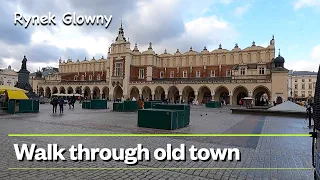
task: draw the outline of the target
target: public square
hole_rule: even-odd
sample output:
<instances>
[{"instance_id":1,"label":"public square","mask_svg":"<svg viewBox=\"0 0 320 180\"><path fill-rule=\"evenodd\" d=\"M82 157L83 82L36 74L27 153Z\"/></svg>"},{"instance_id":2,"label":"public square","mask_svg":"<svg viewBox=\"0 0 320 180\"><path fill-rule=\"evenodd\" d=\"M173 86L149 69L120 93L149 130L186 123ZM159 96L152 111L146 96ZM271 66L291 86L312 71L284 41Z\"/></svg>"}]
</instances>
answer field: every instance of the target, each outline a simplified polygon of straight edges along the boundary
<instances>
[{"instance_id":1,"label":"public square","mask_svg":"<svg viewBox=\"0 0 320 180\"><path fill-rule=\"evenodd\" d=\"M35 143L40 147L55 143L62 147L68 148L72 145L82 144L86 147L105 148L124 148L135 147L140 143L151 151L160 147L165 148L167 143L177 147L183 143L188 147L194 145L199 148L220 148L235 147L240 149L241 155L241 162L220 161L194 162L189 159L181 162L169 161L160 162L153 159L149 161L141 161L134 167L151 168L222 168L226 167L235 168L311 168L311 137L305 137L8 137L8 133L38 133L87 134L95 133L99 134L120 133L175 133L204 134L208 133L215 134L224 133L228 134L257 133L281 133L285 134L292 133L306 134L310 131L307 127L307 123L304 119L281 117L269 117L232 114L228 106L221 109L209 109L202 106L191 108L191 121L188 127L172 131L150 129L137 127L137 112L126 113L114 112L110 110L93 110L81 109L80 104L76 104L75 109L70 111L66 105L64 114L52 114L52 106L48 104L40 105L40 112L36 114L24 114L4 115L0 116L1 144L1 170L0 175L1 179L138 179L195 179L255 179L304 180L313 179L313 170L181 170L177 169L171 170L65 170L8 170L8 168L87 168L130 167L123 162L110 161L105 163L101 160L93 162L86 161L76 162L69 160L65 162L60 161L56 162L18 161L15 155L13 144L18 143Z\"/></svg>"}]
</instances>

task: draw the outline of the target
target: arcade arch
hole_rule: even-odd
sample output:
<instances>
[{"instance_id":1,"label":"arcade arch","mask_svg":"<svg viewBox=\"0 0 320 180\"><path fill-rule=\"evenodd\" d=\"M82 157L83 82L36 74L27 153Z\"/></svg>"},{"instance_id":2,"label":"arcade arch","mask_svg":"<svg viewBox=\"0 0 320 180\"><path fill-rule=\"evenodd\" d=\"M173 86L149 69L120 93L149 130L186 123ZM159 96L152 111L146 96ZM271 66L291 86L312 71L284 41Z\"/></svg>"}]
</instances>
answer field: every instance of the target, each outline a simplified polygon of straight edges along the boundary
<instances>
[{"instance_id":1,"label":"arcade arch","mask_svg":"<svg viewBox=\"0 0 320 180\"><path fill-rule=\"evenodd\" d=\"M191 86L188 86L184 87L182 94L182 98L183 102L184 102L188 103L193 101L195 97L195 93L193 88Z\"/></svg>"},{"instance_id":2,"label":"arcade arch","mask_svg":"<svg viewBox=\"0 0 320 180\"><path fill-rule=\"evenodd\" d=\"M52 94L57 94L58 92L57 86L56 88L55 85L52 89Z\"/></svg>"},{"instance_id":3,"label":"arcade arch","mask_svg":"<svg viewBox=\"0 0 320 180\"><path fill-rule=\"evenodd\" d=\"M75 93L78 94L82 94L82 90L81 87L76 87L75 89Z\"/></svg>"},{"instance_id":4,"label":"arcade arch","mask_svg":"<svg viewBox=\"0 0 320 180\"><path fill-rule=\"evenodd\" d=\"M139 89L135 86L133 86L130 91L130 99L132 99L134 97L136 99L140 98L139 97Z\"/></svg>"},{"instance_id":5,"label":"arcade arch","mask_svg":"<svg viewBox=\"0 0 320 180\"><path fill-rule=\"evenodd\" d=\"M142 88L142 97L145 101L148 97L149 100L152 99L152 92L150 88L151 87L145 86Z\"/></svg>"},{"instance_id":6,"label":"arcade arch","mask_svg":"<svg viewBox=\"0 0 320 180\"><path fill-rule=\"evenodd\" d=\"M59 89L60 94L66 94L66 91L64 87L62 85Z\"/></svg>"},{"instance_id":7,"label":"arcade arch","mask_svg":"<svg viewBox=\"0 0 320 180\"><path fill-rule=\"evenodd\" d=\"M73 89L70 85L67 89L67 94L73 94Z\"/></svg>"},{"instance_id":8,"label":"arcade arch","mask_svg":"<svg viewBox=\"0 0 320 180\"><path fill-rule=\"evenodd\" d=\"M267 87L263 86L257 86L253 91L252 96L254 99L255 106L260 106L265 105L265 103L262 98L265 93L267 95L267 99L269 103L271 97L270 94L271 94L269 89Z\"/></svg>"},{"instance_id":9,"label":"arcade arch","mask_svg":"<svg viewBox=\"0 0 320 180\"><path fill-rule=\"evenodd\" d=\"M229 91L225 86L220 86L216 88L215 93L215 97L214 97L216 101L225 101L226 104L230 104Z\"/></svg>"},{"instance_id":10,"label":"arcade arch","mask_svg":"<svg viewBox=\"0 0 320 180\"><path fill-rule=\"evenodd\" d=\"M165 95L165 91L163 87L159 86L157 86L155 90L155 100L162 100L162 101L166 98Z\"/></svg>"},{"instance_id":11,"label":"arcade arch","mask_svg":"<svg viewBox=\"0 0 320 180\"><path fill-rule=\"evenodd\" d=\"M44 91L43 87L39 87L38 92L38 93L40 96L44 96Z\"/></svg>"},{"instance_id":12,"label":"arcade arch","mask_svg":"<svg viewBox=\"0 0 320 180\"><path fill-rule=\"evenodd\" d=\"M118 85L114 88L113 97L114 95L114 99L121 99L123 96L123 92L122 88Z\"/></svg>"},{"instance_id":13,"label":"arcade arch","mask_svg":"<svg viewBox=\"0 0 320 180\"><path fill-rule=\"evenodd\" d=\"M171 86L170 88L169 86L168 93L168 98L171 103L173 103L177 101L179 101L180 96L179 95L179 91L177 87L175 86Z\"/></svg>"},{"instance_id":14,"label":"arcade arch","mask_svg":"<svg viewBox=\"0 0 320 180\"><path fill-rule=\"evenodd\" d=\"M51 96L51 89L48 87L46 87L45 92L45 96L48 98L52 97Z\"/></svg>"},{"instance_id":15,"label":"arcade arch","mask_svg":"<svg viewBox=\"0 0 320 180\"><path fill-rule=\"evenodd\" d=\"M246 88L242 86L238 86L233 90L232 103L232 104L237 105L239 105L239 102L241 98L248 97L248 92L247 88Z\"/></svg>"},{"instance_id":16,"label":"arcade arch","mask_svg":"<svg viewBox=\"0 0 320 180\"><path fill-rule=\"evenodd\" d=\"M105 86L104 88L103 86L102 93L102 99L109 99L109 87Z\"/></svg>"},{"instance_id":17,"label":"arcade arch","mask_svg":"<svg viewBox=\"0 0 320 180\"><path fill-rule=\"evenodd\" d=\"M95 86L92 91L93 91L92 94L92 98L95 99L100 99L100 89L96 86Z\"/></svg>"},{"instance_id":18,"label":"arcade arch","mask_svg":"<svg viewBox=\"0 0 320 180\"><path fill-rule=\"evenodd\" d=\"M84 86L84 98L89 98L90 100L91 96L91 92L90 88L86 86L85 88Z\"/></svg>"},{"instance_id":19,"label":"arcade arch","mask_svg":"<svg viewBox=\"0 0 320 180\"><path fill-rule=\"evenodd\" d=\"M205 102L211 101L212 98L211 91L207 86L201 86L198 91L198 99L199 103L207 103Z\"/></svg>"}]
</instances>

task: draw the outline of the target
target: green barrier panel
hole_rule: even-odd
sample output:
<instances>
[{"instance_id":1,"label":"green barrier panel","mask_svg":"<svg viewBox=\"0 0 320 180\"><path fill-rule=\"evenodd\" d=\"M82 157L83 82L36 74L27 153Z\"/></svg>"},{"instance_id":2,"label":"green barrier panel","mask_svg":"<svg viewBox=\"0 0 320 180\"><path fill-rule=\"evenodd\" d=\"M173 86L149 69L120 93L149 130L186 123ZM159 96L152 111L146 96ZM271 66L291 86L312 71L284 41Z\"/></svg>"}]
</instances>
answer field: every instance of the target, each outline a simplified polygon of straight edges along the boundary
<instances>
[{"instance_id":1,"label":"green barrier panel","mask_svg":"<svg viewBox=\"0 0 320 180\"><path fill-rule=\"evenodd\" d=\"M208 102L204 105L208 108L221 108L221 102L217 101L210 101Z\"/></svg>"},{"instance_id":2,"label":"green barrier panel","mask_svg":"<svg viewBox=\"0 0 320 180\"><path fill-rule=\"evenodd\" d=\"M13 100L9 100L8 107L8 113L12 114L17 113L35 113L39 112L39 100L31 100L33 99L25 100L15 100L11 99Z\"/></svg>"},{"instance_id":3,"label":"green barrier panel","mask_svg":"<svg viewBox=\"0 0 320 180\"><path fill-rule=\"evenodd\" d=\"M118 112L123 112L124 110L124 104L120 102L114 102L113 105L113 111Z\"/></svg>"},{"instance_id":4,"label":"green barrier panel","mask_svg":"<svg viewBox=\"0 0 320 180\"><path fill-rule=\"evenodd\" d=\"M8 102L2 102L2 109L7 110L8 108Z\"/></svg>"},{"instance_id":5,"label":"green barrier panel","mask_svg":"<svg viewBox=\"0 0 320 180\"><path fill-rule=\"evenodd\" d=\"M138 109L138 102L136 101L124 101L123 104L123 108L125 112L130 112L139 110Z\"/></svg>"},{"instance_id":6,"label":"green barrier panel","mask_svg":"<svg viewBox=\"0 0 320 180\"><path fill-rule=\"evenodd\" d=\"M160 104L163 102L161 101L147 101L145 102L144 103L144 109L148 109L152 108L153 104Z\"/></svg>"},{"instance_id":7,"label":"green barrier panel","mask_svg":"<svg viewBox=\"0 0 320 180\"><path fill-rule=\"evenodd\" d=\"M184 112L184 116L183 121L184 127L189 125L190 123L190 105L184 104L154 104L153 103L152 108L157 109L164 109L179 110L183 110Z\"/></svg>"},{"instance_id":8,"label":"green barrier panel","mask_svg":"<svg viewBox=\"0 0 320 180\"><path fill-rule=\"evenodd\" d=\"M93 100L83 101L82 104L82 108L85 109L107 109L107 100L99 100L95 99L97 100Z\"/></svg>"},{"instance_id":9,"label":"green barrier panel","mask_svg":"<svg viewBox=\"0 0 320 180\"><path fill-rule=\"evenodd\" d=\"M180 126L184 127L183 126L183 117L184 111L175 110L163 109L145 109L141 110L138 110L138 126L141 127L159 129L170 130L174 130L182 127L178 127Z\"/></svg>"}]
</instances>

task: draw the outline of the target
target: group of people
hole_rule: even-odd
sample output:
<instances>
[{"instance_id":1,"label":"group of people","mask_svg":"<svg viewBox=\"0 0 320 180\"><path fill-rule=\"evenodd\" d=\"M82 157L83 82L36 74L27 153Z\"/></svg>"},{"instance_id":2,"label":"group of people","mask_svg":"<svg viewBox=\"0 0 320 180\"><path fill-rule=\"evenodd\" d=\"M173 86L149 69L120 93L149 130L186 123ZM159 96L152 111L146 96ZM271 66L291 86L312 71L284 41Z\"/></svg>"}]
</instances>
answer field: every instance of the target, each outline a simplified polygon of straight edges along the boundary
<instances>
[{"instance_id":1,"label":"group of people","mask_svg":"<svg viewBox=\"0 0 320 180\"><path fill-rule=\"evenodd\" d=\"M57 108L59 105L59 108L60 114L64 112L64 105L65 99L64 101L63 97L54 97L51 101L50 103L53 107L53 113L57 113ZM76 101L76 98L77 97L73 96L69 98L68 97L68 101L69 109L74 109L74 105Z\"/></svg>"}]
</instances>

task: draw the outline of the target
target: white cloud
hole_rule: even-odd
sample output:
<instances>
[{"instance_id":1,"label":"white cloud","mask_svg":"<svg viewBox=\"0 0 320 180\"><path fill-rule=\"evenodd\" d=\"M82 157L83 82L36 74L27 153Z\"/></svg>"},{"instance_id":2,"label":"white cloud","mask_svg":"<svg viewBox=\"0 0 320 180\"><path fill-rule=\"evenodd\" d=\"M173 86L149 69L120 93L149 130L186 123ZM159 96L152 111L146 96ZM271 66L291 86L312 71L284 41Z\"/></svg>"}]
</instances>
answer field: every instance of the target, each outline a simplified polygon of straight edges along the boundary
<instances>
[{"instance_id":1,"label":"white cloud","mask_svg":"<svg viewBox=\"0 0 320 180\"><path fill-rule=\"evenodd\" d=\"M297 10L298 10L305 7L320 7L320 1L318 0L296 0L294 4L294 9Z\"/></svg>"},{"instance_id":2,"label":"white cloud","mask_svg":"<svg viewBox=\"0 0 320 180\"><path fill-rule=\"evenodd\" d=\"M234 0L220 0L221 2L222 3L228 5Z\"/></svg>"},{"instance_id":3,"label":"white cloud","mask_svg":"<svg viewBox=\"0 0 320 180\"><path fill-rule=\"evenodd\" d=\"M249 4L245 4L247 5L240 6L235 9L235 15L241 17L242 16L250 9L251 5Z\"/></svg>"},{"instance_id":4,"label":"white cloud","mask_svg":"<svg viewBox=\"0 0 320 180\"><path fill-rule=\"evenodd\" d=\"M286 66L287 69L299 70L308 71L318 71L318 70L320 63L320 45L316 45L311 51L310 56L309 54L309 59L305 60L297 60L287 61L285 66Z\"/></svg>"}]
</instances>

